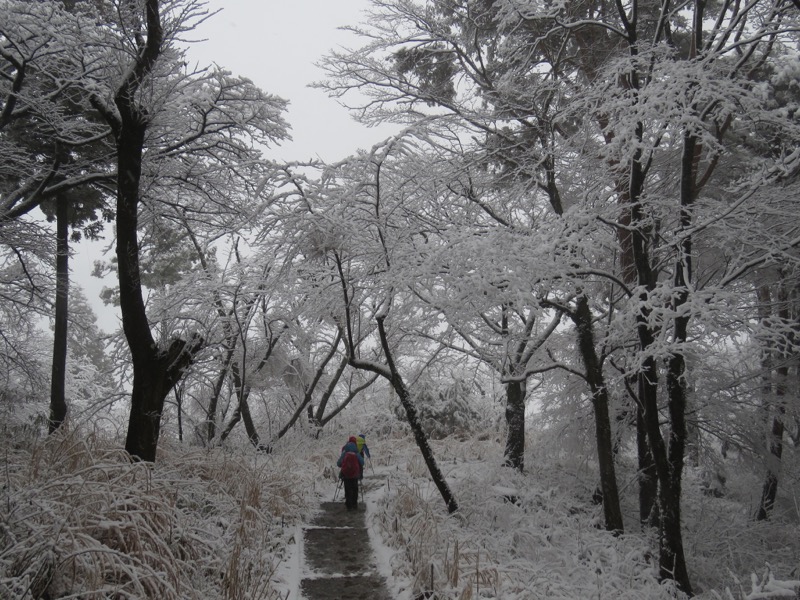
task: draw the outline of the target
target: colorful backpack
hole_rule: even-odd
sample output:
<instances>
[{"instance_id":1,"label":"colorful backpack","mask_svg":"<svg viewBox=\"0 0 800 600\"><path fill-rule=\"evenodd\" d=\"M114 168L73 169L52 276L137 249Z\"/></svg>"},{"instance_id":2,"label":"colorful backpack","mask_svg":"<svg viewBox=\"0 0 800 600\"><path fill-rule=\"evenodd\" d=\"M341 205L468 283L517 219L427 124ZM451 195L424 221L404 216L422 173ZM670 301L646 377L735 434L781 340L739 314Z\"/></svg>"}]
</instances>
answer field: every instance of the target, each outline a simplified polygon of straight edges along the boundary
<instances>
[{"instance_id":1,"label":"colorful backpack","mask_svg":"<svg viewBox=\"0 0 800 600\"><path fill-rule=\"evenodd\" d=\"M354 452L346 452L341 464L341 477L345 479L357 479L360 475L360 466L357 454Z\"/></svg>"}]
</instances>

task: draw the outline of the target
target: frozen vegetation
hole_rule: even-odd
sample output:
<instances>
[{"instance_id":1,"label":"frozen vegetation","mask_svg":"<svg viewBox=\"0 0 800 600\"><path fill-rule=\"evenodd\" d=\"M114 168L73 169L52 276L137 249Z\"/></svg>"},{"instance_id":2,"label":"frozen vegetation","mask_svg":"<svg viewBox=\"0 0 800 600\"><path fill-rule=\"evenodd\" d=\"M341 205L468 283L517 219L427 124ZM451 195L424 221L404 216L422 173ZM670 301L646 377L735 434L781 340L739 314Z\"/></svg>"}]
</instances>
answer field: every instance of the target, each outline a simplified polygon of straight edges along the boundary
<instances>
[{"instance_id":1,"label":"frozen vegetation","mask_svg":"<svg viewBox=\"0 0 800 600\"><path fill-rule=\"evenodd\" d=\"M131 462L116 439L78 429L44 438L7 430L2 437L4 463L0 541L0 597L17 599L56 598L294 599L302 567L297 541L299 528L323 500L332 500L337 482L333 464L347 432L366 428L374 459L366 471L376 488L367 497L367 520L381 570L397 599L421 598L530 600L675 598L674 590L658 581L654 539L637 529L633 464L625 457L619 462L627 533L616 537L602 529L602 511L592 500L597 470L592 456L579 445L579 421L563 431L541 430L532 421L524 475L502 466L502 430L485 426L480 433L464 432L432 442L435 454L460 503L460 511L450 517L432 484L418 451L402 423L363 416L357 423L344 422L316 439L301 429L267 454L257 454L247 445L205 450L165 439L155 466ZM770 521L752 520L760 485L742 458L730 455L725 464L729 475L724 497L710 495L699 470L689 469L684 488L685 543L690 571L699 599L796 598L799 582L798 471L786 473L778 507ZM381 421L381 431L367 427Z\"/></svg>"}]
</instances>

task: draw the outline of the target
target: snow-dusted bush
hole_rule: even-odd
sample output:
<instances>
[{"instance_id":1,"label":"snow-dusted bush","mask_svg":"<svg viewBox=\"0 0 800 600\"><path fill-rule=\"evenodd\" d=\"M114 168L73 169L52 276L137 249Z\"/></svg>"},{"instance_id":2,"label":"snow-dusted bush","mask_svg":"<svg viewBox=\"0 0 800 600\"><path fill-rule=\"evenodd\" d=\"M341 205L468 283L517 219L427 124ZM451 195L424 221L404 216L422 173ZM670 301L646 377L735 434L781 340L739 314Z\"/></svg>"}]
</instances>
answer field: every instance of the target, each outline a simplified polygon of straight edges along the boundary
<instances>
[{"instance_id":1,"label":"snow-dusted bush","mask_svg":"<svg viewBox=\"0 0 800 600\"><path fill-rule=\"evenodd\" d=\"M471 385L461 380L456 380L440 385L432 383L421 383L415 386L413 390L414 402L418 412L418 417L423 428L428 436L433 439L441 439L453 435L465 436L475 432L477 428L485 428L485 424L477 407L477 403ZM396 416L401 420L405 420L405 410L399 404L394 407Z\"/></svg>"}]
</instances>

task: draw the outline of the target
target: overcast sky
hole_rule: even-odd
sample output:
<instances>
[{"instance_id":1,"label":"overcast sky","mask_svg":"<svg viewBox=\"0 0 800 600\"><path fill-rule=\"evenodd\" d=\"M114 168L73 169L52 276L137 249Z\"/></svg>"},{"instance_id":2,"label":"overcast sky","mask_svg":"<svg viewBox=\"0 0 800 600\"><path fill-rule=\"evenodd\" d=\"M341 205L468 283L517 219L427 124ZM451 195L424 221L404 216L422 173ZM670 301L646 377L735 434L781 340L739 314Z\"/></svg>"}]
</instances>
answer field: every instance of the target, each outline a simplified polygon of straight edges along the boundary
<instances>
[{"instance_id":1,"label":"overcast sky","mask_svg":"<svg viewBox=\"0 0 800 600\"><path fill-rule=\"evenodd\" d=\"M201 26L197 34L207 40L193 45L189 55L201 66L215 63L251 80L266 92L275 94L290 101L287 119L292 127L293 142L283 144L271 157L289 160L300 160L319 157L327 161L335 161L350 154L360 147L369 147L387 135L374 129L368 129L354 122L345 110L321 91L305 87L310 83L323 78L323 73L313 65L330 49L345 46L353 47L357 44L352 35L337 29L346 25L356 25L364 20L363 11L369 5L367 0L208 0L209 10L222 10Z\"/></svg>"}]
</instances>

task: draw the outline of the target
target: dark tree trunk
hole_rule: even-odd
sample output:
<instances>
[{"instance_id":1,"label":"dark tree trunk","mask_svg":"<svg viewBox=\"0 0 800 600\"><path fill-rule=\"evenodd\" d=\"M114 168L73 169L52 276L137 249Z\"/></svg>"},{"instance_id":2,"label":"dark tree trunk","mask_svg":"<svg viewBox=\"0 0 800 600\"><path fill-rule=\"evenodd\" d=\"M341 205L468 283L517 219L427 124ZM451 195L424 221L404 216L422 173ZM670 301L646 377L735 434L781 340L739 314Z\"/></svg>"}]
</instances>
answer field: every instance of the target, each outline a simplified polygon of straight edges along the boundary
<instances>
[{"instance_id":1,"label":"dark tree trunk","mask_svg":"<svg viewBox=\"0 0 800 600\"><path fill-rule=\"evenodd\" d=\"M248 439L257 450L264 449L260 441L260 437L256 429L250 412L248 399L249 397L249 389L243 393L237 393L238 402L231 419L225 427L220 435L220 443L224 443L239 422L243 421Z\"/></svg>"},{"instance_id":2,"label":"dark tree trunk","mask_svg":"<svg viewBox=\"0 0 800 600\"><path fill-rule=\"evenodd\" d=\"M346 398L332 411L326 415L322 415L318 409L316 417L318 420L320 429L323 427L329 422L345 408L346 408L353 399L362 391L368 388L377 380L378 376L377 374L373 374L365 383L350 390Z\"/></svg>"},{"instance_id":3,"label":"dark tree trunk","mask_svg":"<svg viewBox=\"0 0 800 600\"><path fill-rule=\"evenodd\" d=\"M191 364L192 358L203 343L199 338L194 338L189 342L175 339L166 351L158 351L143 359L134 357L134 372L129 423L126 441L126 451L135 459L150 462L155 462L162 413L166 397L176 384L187 367Z\"/></svg>"},{"instance_id":4,"label":"dark tree trunk","mask_svg":"<svg viewBox=\"0 0 800 600\"><path fill-rule=\"evenodd\" d=\"M117 154L116 253L118 264L119 290L123 330L131 353L133 365L133 379L129 425L126 440L126 449L135 460L155 461L162 413L165 399L203 345L202 339L195 336L188 340L174 339L167 348L160 348L153 339L146 313L140 275L138 232L138 213L144 139L149 123L147 111L137 104L136 94L139 87L152 70L161 53L163 39L158 0L144 0L146 40L114 95L115 112L103 104L101 99L93 97L92 102L112 128L115 138Z\"/></svg>"},{"instance_id":5,"label":"dark tree trunk","mask_svg":"<svg viewBox=\"0 0 800 600\"><path fill-rule=\"evenodd\" d=\"M767 466L760 504L756 514L756 520L767 520L776 502L783 448L784 423L783 419L785 412L784 402L789 374L789 370L785 362L789 360L789 352L780 343L775 347L771 347L766 351L767 357L777 354L780 359L780 366L774 370L776 380L774 388L775 401L771 400L772 383L772 366L774 362L770 357L761 362L768 368L765 378L768 383L765 387L765 405L770 432L768 436L766 464ZM781 283L778 295L779 304L778 315L781 325L789 325L788 297ZM769 297L768 289L766 293L767 301Z\"/></svg>"},{"instance_id":6,"label":"dark tree trunk","mask_svg":"<svg viewBox=\"0 0 800 600\"><path fill-rule=\"evenodd\" d=\"M639 497L639 512L640 522L643 527L657 527L660 520L658 506L658 480L644 422L644 415L641 403L637 401L636 412L636 431L638 466ZM639 388L643 389L643 378L639 376Z\"/></svg>"},{"instance_id":7,"label":"dark tree trunk","mask_svg":"<svg viewBox=\"0 0 800 600\"><path fill-rule=\"evenodd\" d=\"M640 285L651 291L655 287L656 275L650 265L646 243L647 229L643 231L639 223L641 219L641 210L638 204L644 185L645 178L642 166L637 157L630 166L629 172L620 171L616 187L620 202L625 207L620 216L620 227L616 230L620 247L620 267L623 281L631 287ZM659 522L658 495L658 479L645 425L644 414L645 395L654 393L657 386L657 374L653 370L647 374L641 372L637 375L636 424L640 521L643 526L657 526ZM641 348L645 348L652 336L649 332L645 332L641 327L646 327L647 311L639 315L637 328ZM646 293L639 297L646 301Z\"/></svg>"},{"instance_id":8,"label":"dark tree trunk","mask_svg":"<svg viewBox=\"0 0 800 600\"><path fill-rule=\"evenodd\" d=\"M458 510L458 505L436 461L426 435L419 420L416 407L406 386L396 367L388 342L383 317L377 318L379 333L390 376L389 381L396 393L406 413L407 418L416 442L433 481L440 493L447 507L448 512L452 514Z\"/></svg>"},{"instance_id":9,"label":"dark tree trunk","mask_svg":"<svg viewBox=\"0 0 800 600\"><path fill-rule=\"evenodd\" d=\"M687 568L682 540L681 507L682 485L682 474L685 457L687 433L685 417L687 404L687 390L685 376L685 359L683 353L676 353L668 360L667 378L668 408L671 426L668 448L669 480L667 485L663 484L659 487L661 514L661 534L666 542L662 546L660 561L661 576L673 578L684 593L692 595L692 591ZM676 338L680 344L686 341L689 317L677 317L675 321ZM676 305L685 303L689 293L680 293Z\"/></svg>"},{"instance_id":10,"label":"dark tree trunk","mask_svg":"<svg viewBox=\"0 0 800 600\"><path fill-rule=\"evenodd\" d=\"M310 407L314 392L321 378L324 374L326 366L335 355L341 341L341 335L339 332L330 350L318 368L315 376L313 380L304 390L304 397L287 423L277 434L276 439L280 439L292 428L306 408ZM329 386L328 391L330 395L343 370L341 364L336 376ZM311 409L309 414L314 415Z\"/></svg>"},{"instance_id":11,"label":"dark tree trunk","mask_svg":"<svg viewBox=\"0 0 800 600\"><path fill-rule=\"evenodd\" d=\"M241 420L241 404L237 402L237 405L229 422L223 429L220 435L220 443L224 443L227 438L230 434L234 428Z\"/></svg>"},{"instance_id":12,"label":"dark tree trunk","mask_svg":"<svg viewBox=\"0 0 800 600\"><path fill-rule=\"evenodd\" d=\"M504 464L523 473L524 467L525 435L525 395L524 382L518 381L511 381L506 384L506 404L505 413L507 429L507 437L504 455Z\"/></svg>"},{"instance_id":13,"label":"dark tree trunk","mask_svg":"<svg viewBox=\"0 0 800 600\"><path fill-rule=\"evenodd\" d=\"M178 438L179 442L183 442L183 417L182 410L183 390L176 387L174 391L177 412L178 432Z\"/></svg>"},{"instance_id":14,"label":"dark tree trunk","mask_svg":"<svg viewBox=\"0 0 800 600\"><path fill-rule=\"evenodd\" d=\"M68 237L69 219L69 209L67 199L58 197L56 205L57 245L56 270L56 286L53 353L52 360L50 402L49 434L55 432L62 424L66 418L67 408L65 389L68 331L69 264L69 241Z\"/></svg>"},{"instance_id":15,"label":"dark tree trunk","mask_svg":"<svg viewBox=\"0 0 800 600\"><path fill-rule=\"evenodd\" d=\"M676 442L675 448L667 449L667 445L661 433L658 400L658 374L656 361L650 352L655 340L655 334L649 322L648 293L655 289L655 274L650 264L645 232L635 228L632 237L632 244L639 285L642 290L639 295L640 307L637 317L637 332L640 344L640 350L644 355L640 375L643 422L658 481L659 525L659 574L661 578L674 580L679 588L688 595L692 595L691 586L685 564L680 519L680 496L685 430L683 412L685 408L685 396L678 392L668 398L670 418L678 421L671 423L672 441ZM668 373L673 391L681 387L675 385L676 377L681 378L683 367L683 358L680 354L680 360L672 361ZM642 220L641 207L635 203L631 208L632 223L637 224ZM680 343L680 329L686 325L676 320L676 342Z\"/></svg>"},{"instance_id":16,"label":"dark tree trunk","mask_svg":"<svg viewBox=\"0 0 800 600\"><path fill-rule=\"evenodd\" d=\"M125 448L134 458L150 462L155 461L161 416L166 396L183 374L202 344L202 340L195 338L189 341L175 339L166 350L159 348L152 336L146 314L141 285L139 260L138 229L139 182L141 173L142 153L146 124L137 111L123 119L117 143L118 159L117 239L116 249L120 287L120 303L123 327L133 360L133 380L130 416Z\"/></svg>"},{"instance_id":17,"label":"dark tree trunk","mask_svg":"<svg viewBox=\"0 0 800 600\"><path fill-rule=\"evenodd\" d=\"M224 442L230 434L235 426L240 420L244 422L246 433L248 438L256 449L261 450L265 449L260 442L260 437L253 422L248 403L250 388L245 379L246 375L240 368L239 362L232 360L236 339L242 339L242 364L246 361L247 349L242 332L235 334L229 330L228 338L231 343L226 360L230 362L230 372L236 392L237 400L237 406L231 419L220 436L220 442ZM285 328L279 333L271 337L267 348L255 369L255 373L260 372L267 364ZM223 382L226 369L220 375L219 383ZM253 306L253 302L249 302L249 306ZM224 312L220 312L221 317Z\"/></svg>"},{"instance_id":18,"label":"dark tree trunk","mask_svg":"<svg viewBox=\"0 0 800 600\"><path fill-rule=\"evenodd\" d=\"M763 485L761 501L756 516L756 520L764 520L768 519L776 500L779 478L779 472L782 456L782 439L784 432L783 420L776 416L770 418L772 422L770 433L769 446L767 460L767 471Z\"/></svg>"},{"instance_id":19,"label":"dark tree trunk","mask_svg":"<svg viewBox=\"0 0 800 600\"><path fill-rule=\"evenodd\" d=\"M436 461L418 417L416 408L408 390L399 375L395 374L391 379L391 384L405 410L407 419L411 428L416 442L433 481L440 493L447 507L448 512L452 514L458 510L458 505Z\"/></svg>"},{"instance_id":20,"label":"dark tree trunk","mask_svg":"<svg viewBox=\"0 0 800 600\"><path fill-rule=\"evenodd\" d=\"M644 412L644 423L658 478L659 517L659 574L662 579L671 579L686 595L693 595L685 561L681 525L681 488L683 464L685 459L687 390L684 376L685 358L681 351L675 350L669 360L667 367L667 409L670 423L668 444L661 435L658 405L656 360L649 351L655 340L654 333L648 322L647 291L654 289L655 278L651 267L644 237L637 229L633 236L633 245L640 285L645 289L640 296L641 306L636 325L641 347L645 355L641 374L643 378L642 400ZM686 343L689 317L680 310L689 300L688 282L691 277L691 236L687 234L682 240L675 266L673 303L671 308L676 316L673 321L673 341L677 349ZM685 232L691 227L691 207L695 193L693 180L696 151L696 140L691 134L685 133L682 159L680 200L681 208L681 227ZM637 204L632 210L634 224L641 220L640 208Z\"/></svg>"},{"instance_id":21,"label":"dark tree trunk","mask_svg":"<svg viewBox=\"0 0 800 600\"><path fill-rule=\"evenodd\" d=\"M450 515L458 511L458 504L444 476L439 468L420 422L414 402L398 370L390 347L385 325L386 314L375 316L382 350L386 361L385 366L371 361L360 360L355 356L356 347L354 340L351 311L351 303L341 258L334 252L335 260L343 295L346 321L346 345L349 364L355 368L365 370L386 378L398 396L403 407L416 442L434 484L440 493Z\"/></svg>"},{"instance_id":22,"label":"dark tree trunk","mask_svg":"<svg viewBox=\"0 0 800 600\"><path fill-rule=\"evenodd\" d=\"M219 400L226 379L231 367L235 350L235 346L229 346L226 351L222 366L213 387L206 416L206 441L210 445L216 435L216 423Z\"/></svg>"},{"instance_id":23,"label":"dark tree trunk","mask_svg":"<svg viewBox=\"0 0 800 600\"><path fill-rule=\"evenodd\" d=\"M619 500L619 495L615 471L614 456L614 444L609 413L609 398L602 371L602 366L596 354L591 313L586 295L581 295L577 298L576 309L571 316L576 326L579 347L586 371L586 378L591 390L594 413L595 431L606 530L618 533L625 531Z\"/></svg>"},{"instance_id":24,"label":"dark tree trunk","mask_svg":"<svg viewBox=\"0 0 800 600\"><path fill-rule=\"evenodd\" d=\"M237 399L237 407L231 420L225 428L220 437L220 442L224 442L230 434L237 423L241 420L244 422L245 429L248 439L257 450L261 448L260 438L253 421L250 411L248 402L250 390L249 386L246 386L241 374L238 362L233 361L231 365L231 373L233 378Z\"/></svg>"},{"instance_id":25,"label":"dark tree trunk","mask_svg":"<svg viewBox=\"0 0 800 600\"><path fill-rule=\"evenodd\" d=\"M345 355L341 360L328 386L328 387L322 395L315 411L311 408L310 421L317 427L322 427L323 419L327 405L331 397L336 385L340 379L348 363L347 357Z\"/></svg>"},{"instance_id":26,"label":"dark tree trunk","mask_svg":"<svg viewBox=\"0 0 800 600\"><path fill-rule=\"evenodd\" d=\"M682 237L674 270L672 310L676 316L673 321L673 341L676 347L668 361L666 380L670 426L667 450L668 478L660 481L661 536L664 541L661 545L660 568L662 577L673 579L681 590L689 596L693 594L688 572L682 540L681 504L682 488L682 475L686 454L687 433L686 418L688 403L688 388L685 375L686 359L681 348L687 343L690 314L682 309L690 299L689 283L692 278L692 236L688 233ZM680 224L682 232L689 232L693 225L693 206L696 193L695 177L700 148L695 134L684 132L681 170L680 199Z\"/></svg>"},{"instance_id":27,"label":"dark tree trunk","mask_svg":"<svg viewBox=\"0 0 800 600\"><path fill-rule=\"evenodd\" d=\"M243 421L248 438L256 449L261 449L260 437L255 426L249 407L249 388L242 396L239 404L242 420Z\"/></svg>"}]
</instances>

